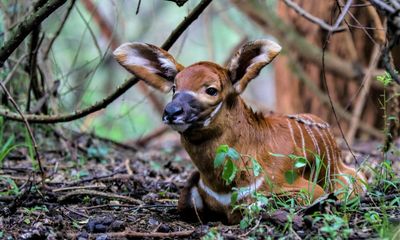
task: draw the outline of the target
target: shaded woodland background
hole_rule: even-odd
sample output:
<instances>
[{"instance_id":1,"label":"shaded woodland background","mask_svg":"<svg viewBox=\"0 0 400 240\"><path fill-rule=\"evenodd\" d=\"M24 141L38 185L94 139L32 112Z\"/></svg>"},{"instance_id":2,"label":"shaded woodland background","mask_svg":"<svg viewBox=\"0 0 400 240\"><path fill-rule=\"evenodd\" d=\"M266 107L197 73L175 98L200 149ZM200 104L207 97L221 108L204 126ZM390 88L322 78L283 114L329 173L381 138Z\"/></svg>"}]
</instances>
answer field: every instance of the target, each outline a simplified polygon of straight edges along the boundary
<instances>
[{"instance_id":1,"label":"shaded woodland background","mask_svg":"<svg viewBox=\"0 0 400 240\"><path fill-rule=\"evenodd\" d=\"M346 162L355 165L347 145L352 147L359 160L366 161L374 168L387 160L396 170L400 164L400 143L398 138L400 131L400 84L398 72L400 61L400 1L396 0L175 0L118 1L89 0L0 0L0 156L0 216L0 239L3 227L16 236L45 236L49 232L57 232L61 237L66 231L71 238L90 233L97 233L96 226L119 237L191 237L196 240L210 229L181 222L175 211L179 191L193 168L186 154L179 145L178 135L162 124L161 117L164 106L173 94L163 95L147 86L124 70L112 57L112 50L124 42L135 41L151 43L167 49L185 67L197 61L210 60L225 66L237 48L247 41L263 38L273 39L283 47L283 51L270 66L266 67L245 91L244 98L255 109L289 114L303 112L314 113L330 123L347 158ZM377 195L383 206L389 201L394 222L399 222L398 205L400 201L396 173L387 178L393 181L392 186L382 191L378 180ZM369 209L368 205L348 221L355 227L352 238L384 236L360 220ZM265 220L264 231L284 236L300 237L295 233L277 233L275 226L287 224L265 215L259 219ZM227 227L220 230L225 237L246 237L250 232ZM300 236L313 236L320 231L321 223L307 228L301 227ZM35 223L49 220L51 224L33 225L33 213L24 208L41 206L31 211L38 212ZM378 75L393 80L387 84L377 80ZM119 225L114 229L103 227L117 221ZM122 233L124 223L130 231ZM307 221L306 217L299 220L302 225ZM112 220L104 220L104 216L112 216ZM368 198L364 203L372 204Z\"/></svg>"},{"instance_id":2,"label":"shaded woodland background","mask_svg":"<svg viewBox=\"0 0 400 240\"><path fill-rule=\"evenodd\" d=\"M5 63L0 73L11 93L26 113L59 115L87 107L111 94L129 75L116 64L109 53L121 43L128 41L140 41L161 45L177 24L195 5L195 1L183 1L184 5L180 7L169 1L103 1L84 0L68 2L34 30ZM303 17L283 1L232 2L223 0L212 3L172 47L170 51L185 66L200 60L214 61L223 65L239 45L248 40L260 38L275 38L283 47L284 51L275 63L266 69L245 94L250 104L256 108L284 113L309 112L319 115L335 126L335 121L322 79L322 47L325 43L327 31ZM385 20L372 5L363 1L355 1L339 31L332 34L326 49L326 78L339 120L351 144L355 136L382 140L383 116L378 100L384 88L375 78L385 72L381 63L379 50L385 43ZM139 138L162 127L160 117L164 105L169 96L164 96L139 83L107 107L86 117L63 125L74 130L90 132L116 140L126 141ZM30 10L40 7L45 1L10 1L1 3L2 41L7 40L11 32ZM327 3L308 1L297 1L298 6L314 16L330 24L340 12L338 5L345 4L337 0ZM2 114L10 105L6 97L2 94ZM396 67L399 54L393 54ZM395 92L395 86L387 92Z\"/></svg>"}]
</instances>

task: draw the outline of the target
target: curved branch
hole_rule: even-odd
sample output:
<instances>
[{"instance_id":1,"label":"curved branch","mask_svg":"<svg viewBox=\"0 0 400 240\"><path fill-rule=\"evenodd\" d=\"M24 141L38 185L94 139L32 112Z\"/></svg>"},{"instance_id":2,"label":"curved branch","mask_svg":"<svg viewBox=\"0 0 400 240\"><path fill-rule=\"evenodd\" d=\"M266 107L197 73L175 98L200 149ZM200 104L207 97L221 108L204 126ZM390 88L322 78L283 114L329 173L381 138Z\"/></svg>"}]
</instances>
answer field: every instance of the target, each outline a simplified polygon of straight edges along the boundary
<instances>
[{"instance_id":1,"label":"curved branch","mask_svg":"<svg viewBox=\"0 0 400 240\"><path fill-rule=\"evenodd\" d=\"M91 106L81 110L78 110L73 113L61 115L36 115L30 114L24 115L25 119L29 122L34 123L52 123L67 122L75 120L83 117L100 110L106 107L139 81L135 76L125 81L122 85L121 85L111 94L102 100L103 101L98 102ZM213 0L202 0L192 11L176 28L167 39L162 46L164 50L168 51L170 48L182 34L190 25L193 21L197 19L198 17ZM18 114L5 110L0 110L0 115L5 117L5 118L17 121L23 121L23 118Z\"/></svg>"},{"instance_id":2,"label":"curved branch","mask_svg":"<svg viewBox=\"0 0 400 240\"><path fill-rule=\"evenodd\" d=\"M258 1L231 0L238 10L244 13L249 19L255 23L267 34L271 34L280 40L282 44L286 46L289 49L294 51L305 60L317 65L322 66L321 59L322 53L321 49L317 47L298 33L294 28L283 21L280 17L275 14L273 10L264 5L259 4ZM333 53L325 53L325 65L327 71L337 75L348 79L361 78L364 74L364 69L359 65L341 58ZM338 28L335 24L334 28Z\"/></svg>"}]
</instances>

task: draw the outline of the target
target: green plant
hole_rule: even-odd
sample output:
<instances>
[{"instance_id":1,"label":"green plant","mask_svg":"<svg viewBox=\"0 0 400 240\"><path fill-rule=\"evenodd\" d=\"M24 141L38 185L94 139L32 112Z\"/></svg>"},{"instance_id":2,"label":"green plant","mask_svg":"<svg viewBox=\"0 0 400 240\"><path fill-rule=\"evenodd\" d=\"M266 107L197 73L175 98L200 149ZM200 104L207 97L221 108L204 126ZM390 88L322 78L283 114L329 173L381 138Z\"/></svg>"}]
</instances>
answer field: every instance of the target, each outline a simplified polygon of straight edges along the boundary
<instances>
[{"instance_id":1,"label":"green plant","mask_svg":"<svg viewBox=\"0 0 400 240\"><path fill-rule=\"evenodd\" d=\"M322 234L323 232L326 236L326 239L333 239L348 238L352 230L350 228L346 219L335 214L322 214L320 215L315 217L313 221L313 224L320 222L322 223L322 227L319 229Z\"/></svg>"},{"instance_id":2,"label":"green plant","mask_svg":"<svg viewBox=\"0 0 400 240\"><path fill-rule=\"evenodd\" d=\"M234 149L232 148L227 145L221 145L217 148L216 152L216 156L214 160L214 168L217 168L223 166L222 177L225 181L227 185L231 184L235 177L238 170L238 168L234 162L235 161L236 161L240 158L240 154Z\"/></svg>"},{"instance_id":3,"label":"green plant","mask_svg":"<svg viewBox=\"0 0 400 240\"><path fill-rule=\"evenodd\" d=\"M220 233L219 233L217 228L211 228L207 233L207 234L200 238L203 240L223 240L223 238Z\"/></svg>"},{"instance_id":4,"label":"green plant","mask_svg":"<svg viewBox=\"0 0 400 240\"><path fill-rule=\"evenodd\" d=\"M0 196L3 195L3 196L18 195L20 194L20 190L18 186L13 179L0 176L0 180L5 180L7 185L7 190L0 192Z\"/></svg>"},{"instance_id":5,"label":"green plant","mask_svg":"<svg viewBox=\"0 0 400 240\"><path fill-rule=\"evenodd\" d=\"M294 183L298 177L298 172L303 168L307 166L311 169L311 173L308 180L311 182L311 186L308 186L309 190L304 189L297 194L299 198L303 204L310 204L312 201L312 196L314 195L315 187L318 183L318 178L322 170L325 166L320 156L312 152L310 152L314 157L313 163L311 163L303 156L299 156L292 154L287 155L274 153L270 153L271 156L278 157L289 158L292 162L292 169L288 170L284 173L285 180L290 184ZM328 171L326 171L325 182L322 184L325 189L329 187L329 182Z\"/></svg>"}]
</instances>

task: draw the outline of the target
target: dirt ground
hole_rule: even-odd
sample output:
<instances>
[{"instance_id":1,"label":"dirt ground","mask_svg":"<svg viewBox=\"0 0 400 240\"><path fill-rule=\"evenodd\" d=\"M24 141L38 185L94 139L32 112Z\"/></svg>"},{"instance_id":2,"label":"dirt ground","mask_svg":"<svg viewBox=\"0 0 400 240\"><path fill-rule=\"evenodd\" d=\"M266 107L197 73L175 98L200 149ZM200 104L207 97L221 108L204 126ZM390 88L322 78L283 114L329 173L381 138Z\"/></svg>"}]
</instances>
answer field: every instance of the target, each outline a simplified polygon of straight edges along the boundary
<instances>
[{"instance_id":1,"label":"dirt ground","mask_svg":"<svg viewBox=\"0 0 400 240\"><path fill-rule=\"evenodd\" d=\"M254 225L243 230L238 226L225 226L219 222L199 223L188 223L180 219L176 207L179 192L193 168L187 155L180 145L176 134L168 133L162 138L152 142L145 147L118 144L86 134L65 134L65 130L56 132L49 131L39 134L41 151L48 180L41 184L38 178L32 176L32 162L24 148L12 152L4 162L0 177L0 239L91 239L172 238L198 239L203 236L213 239L220 237L227 239L247 239L251 237L256 239L285 237L289 239L313 239L319 236L326 236L320 231L322 224L314 219L312 213L316 211L330 211L339 205L322 203L311 207L299 207L291 221L291 231L287 229L288 215L287 209L279 209L274 212L261 214L256 220ZM365 212L377 207L376 202L365 197L359 211L347 216L351 229L348 236L352 239L379 237L375 230L363 220ZM355 148L359 159L366 159L370 162L376 161L380 156L374 149L375 143L361 143ZM400 223L400 211L397 207L386 210L392 225ZM386 195L383 201L392 201L399 196L396 192Z\"/></svg>"}]
</instances>

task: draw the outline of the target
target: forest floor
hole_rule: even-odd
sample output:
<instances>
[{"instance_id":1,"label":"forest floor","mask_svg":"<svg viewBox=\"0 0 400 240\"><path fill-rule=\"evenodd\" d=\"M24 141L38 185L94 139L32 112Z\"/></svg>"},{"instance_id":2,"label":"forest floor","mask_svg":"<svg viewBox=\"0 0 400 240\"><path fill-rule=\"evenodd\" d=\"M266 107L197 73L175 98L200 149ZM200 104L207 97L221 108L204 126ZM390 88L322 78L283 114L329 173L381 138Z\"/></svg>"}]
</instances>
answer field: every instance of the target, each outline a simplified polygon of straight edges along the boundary
<instances>
[{"instance_id":1,"label":"forest floor","mask_svg":"<svg viewBox=\"0 0 400 240\"><path fill-rule=\"evenodd\" d=\"M396 237L400 220L400 194L398 194L398 182L393 180L378 199L376 194L367 194L355 208L346 206L337 201L328 201L330 197L312 206L288 208L284 206L271 212L263 212L257 216L249 227L242 229L239 225L227 226L219 222L199 223L188 223L180 219L176 207L180 189L189 175L194 169L187 155L180 145L177 135L168 133L162 139L152 142L145 147L136 147L115 143L86 134L73 134L67 137L63 136L62 131L43 131L36 137L42 139L39 144L47 177L44 183L33 177L32 161L29 155L29 148L23 148L12 151L4 161L0 174L0 239L103 239L152 238L219 239L277 238L284 237L289 239L340 238L358 239L363 238ZM376 148L376 143L359 143L355 148L359 159L364 159L379 164L380 154L371 150Z\"/></svg>"}]
</instances>

